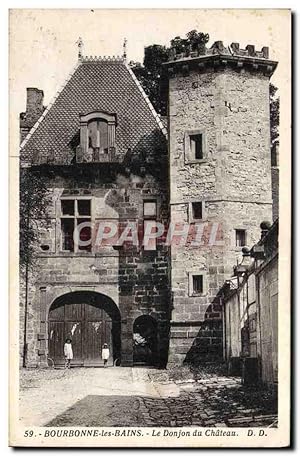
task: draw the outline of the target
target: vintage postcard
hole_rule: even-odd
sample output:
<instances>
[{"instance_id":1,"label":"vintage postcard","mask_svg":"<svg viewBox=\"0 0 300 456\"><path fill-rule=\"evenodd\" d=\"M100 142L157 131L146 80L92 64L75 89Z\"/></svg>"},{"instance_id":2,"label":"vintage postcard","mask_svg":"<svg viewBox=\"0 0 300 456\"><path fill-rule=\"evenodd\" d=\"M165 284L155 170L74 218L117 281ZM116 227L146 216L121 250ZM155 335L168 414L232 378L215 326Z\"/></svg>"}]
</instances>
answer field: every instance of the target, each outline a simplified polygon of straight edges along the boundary
<instances>
[{"instance_id":1,"label":"vintage postcard","mask_svg":"<svg viewBox=\"0 0 300 456\"><path fill-rule=\"evenodd\" d=\"M14 9L10 11L10 205L11 209L10 248L10 445L32 447L286 447L290 445L290 367L291 99L291 10L138 9L132 10Z\"/></svg>"}]
</instances>

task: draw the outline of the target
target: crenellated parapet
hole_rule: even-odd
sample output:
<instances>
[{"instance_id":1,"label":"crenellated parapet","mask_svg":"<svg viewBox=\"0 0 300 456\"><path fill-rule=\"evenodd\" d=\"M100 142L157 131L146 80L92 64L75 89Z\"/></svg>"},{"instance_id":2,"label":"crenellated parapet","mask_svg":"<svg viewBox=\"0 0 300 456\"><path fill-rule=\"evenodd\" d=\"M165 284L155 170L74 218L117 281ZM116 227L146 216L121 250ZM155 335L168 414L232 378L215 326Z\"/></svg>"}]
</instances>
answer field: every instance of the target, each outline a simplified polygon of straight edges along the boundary
<instances>
[{"instance_id":1,"label":"crenellated parapet","mask_svg":"<svg viewBox=\"0 0 300 456\"><path fill-rule=\"evenodd\" d=\"M78 47L78 61L80 62L87 63L102 62L121 63L126 62L126 45L127 41L125 37L123 47L123 54L122 56L116 55L118 56L112 55L114 56L95 56L89 55L91 56L84 55L84 43L81 37L80 36L76 43Z\"/></svg>"},{"instance_id":2,"label":"crenellated parapet","mask_svg":"<svg viewBox=\"0 0 300 456\"><path fill-rule=\"evenodd\" d=\"M264 46L261 50L256 50L254 45L247 45L245 49L240 48L240 43L232 43L228 46L225 46L222 41L217 41L209 48L202 44L195 49L188 48L183 52L178 52L174 46L170 49L168 62L164 63L168 70L170 77L175 72L180 72L185 73L192 69L198 68L198 70L203 70L207 67L223 67L229 65L239 69L246 68L244 69L261 71L267 74L272 75L278 63L269 59L269 48Z\"/></svg>"},{"instance_id":3,"label":"crenellated parapet","mask_svg":"<svg viewBox=\"0 0 300 456\"><path fill-rule=\"evenodd\" d=\"M122 63L126 61L125 57L117 55L118 56L85 56L79 57L79 61L83 63L92 63L96 62L97 63L101 62L110 63Z\"/></svg>"}]
</instances>

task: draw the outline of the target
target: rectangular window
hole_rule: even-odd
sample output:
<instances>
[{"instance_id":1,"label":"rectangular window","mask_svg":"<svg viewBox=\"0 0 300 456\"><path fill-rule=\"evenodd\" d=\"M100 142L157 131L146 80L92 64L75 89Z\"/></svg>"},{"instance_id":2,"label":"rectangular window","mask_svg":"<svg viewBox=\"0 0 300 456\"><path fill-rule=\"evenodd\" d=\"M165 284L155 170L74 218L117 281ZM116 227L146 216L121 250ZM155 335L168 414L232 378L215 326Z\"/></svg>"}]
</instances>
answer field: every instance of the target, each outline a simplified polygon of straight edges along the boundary
<instances>
[{"instance_id":1,"label":"rectangular window","mask_svg":"<svg viewBox=\"0 0 300 456\"><path fill-rule=\"evenodd\" d=\"M72 218L62 218L61 220L61 224L62 244L62 250L67 251L73 252L74 250L74 243L73 239L74 227L74 219Z\"/></svg>"},{"instance_id":2,"label":"rectangular window","mask_svg":"<svg viewBox=\"0 0 300 456\"><path fill-rule=\"evenodd\" d=\"M74 242L74 231L75 227L85 222L91 223L91 199L81 199L77 198L71 199L67 198L61 200L61 250L70 252L85 251L91 251L91 243L85 246L75 245ZM91 226L85 226L80 231L80 239L83 241L88 241L91 237Z\"/></svg>"},{"instance_id":3,"label":"rectangular window","mask_svg":"<svg viewBox=\"0 0 300 456\"><path fill-rule=\"evenodd\" d=\"M149 230L152 226L151 232L155 233L156 231L153 227L153 221L156 221L157 215L157 204L156 200L145 200L143 203L143 216L144 220L143 227L143 238L145 242L145 239L146 227L149 226ZM150 238L144 246L144 250L156 250L157 240L156 238Z\"/></svg>"},{"instance_id":4,"label":"rectangular window","mask_svg":"<svg viewBox=\"0 0 300 456\"><path fill-rule=\"evenodd\" d=\"M205 129L200 127L199 129L192 130L188 130L184 132L184 158L186 164L198 164L200 165L205 162L205 160L207 157L207 133Z\"/></svg>"},{"instance_id":5,"label":"rectangular window","mask_svg":"<svg viewBox=\"0 0 300 456\"><path fill-rule=\"evenodd\" d=\"M103 120L97 120L97 119L89 122L88 126L89 148L93 149L93 151L102 154L108 152L108 123Z\"/></svg>"},{"instance_id":6,"label":"rectangular window","mask_svg":"<svg viewBox=\"0 0 300 456\"><path fill-rule=\"evenodd\" d=\"M91 211L91 207L90 200L77 200L78 210L78 215L90 216L91 214L90 209Z\"/></svg>"},{"instance_id":7,"label":"rectangular window","mask_svg":"<svg viewBox=\"0 0 300 456\"><path fill-rule=\"evenodd\" d=\"M75 211L74 206L75 200L61 200L61 211L63 215L74 216Z\"/></svg>"},{"instance_id":8,"label":"rectangular window","mask_svg":"<svg viewBox=\"0 0 300 456\"><path fill-rule=\"evenodd\" d=\"M191 155L194 159L198 160L199 159L203 159L203 135L201 134L197 134L193 135L190 135L190 145Z\"/></svg>"},{"instance_id":9,"label":"rectangular window","mask_svg":"<svg viewBox=\"0 0 300 456\"><path fill-rule=\"evenodd\" d=\"M192 202L192 217L194 220L198 220L203 218L202 203L203 202Z\"/></svg>"},{"instance_id":10,"label":"rectangular window","mask_svg":"<svg viewBox=\"0 0 300 456\"><path fill-rule=\"evenodd\" d=\"M157 215L157 208L156 201L144 201L143 212L144 218L153 218L155 219Z\"/></svg>"},{"instance_id":11,"label":"rectangular window","mask_svg":"<svg viewBox=\"0 0 300 456\"><path fill-rule=\"evenodd\" d=\"M91 227L89 226L85 226L81 228L79 237L81 241L89 241L91 238ZM81 250L87 251L91 251L91 244L90 244L86 246L82 245L84 246L79 245L78 248L78 250L83 251ZM81 224L86 222L90 222L90 219L77 218L77 226Z\"/></svg>"},{"instance_id":12,"label":"rectangular window","mask_svg":"<svg viewBox=\"0 0 300 456\"><path fill-rule=\"evenodd\" d=\"M242 247L246 245L246 230L242 229L236 229L235 232L236 236L235 241L236 241L235 243L236 247Z\"/></svg>"},{"instance_id":13,"label":"rectangular window","mask_svg":"<svg viewBox=\"0 0 300 456\"><path fill-rule=\"evenodd\" d=\"M195 294L202 294L203 292L203 275L193 275L192 280L192 288L193 286L192 293Z\"/></svg>"}]
</instances>

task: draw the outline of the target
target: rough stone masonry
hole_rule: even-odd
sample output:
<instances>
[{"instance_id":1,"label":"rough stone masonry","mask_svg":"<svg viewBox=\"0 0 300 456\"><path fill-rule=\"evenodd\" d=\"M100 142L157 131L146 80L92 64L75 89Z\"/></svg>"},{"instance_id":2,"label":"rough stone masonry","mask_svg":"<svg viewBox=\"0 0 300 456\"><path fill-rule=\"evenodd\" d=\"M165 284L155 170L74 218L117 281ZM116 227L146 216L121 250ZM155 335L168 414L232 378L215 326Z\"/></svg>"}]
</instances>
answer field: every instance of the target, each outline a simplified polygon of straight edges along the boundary
<instances>
[{"instance_id":1,"label":"rough stone masonry","mask_svg":"<svg viewBox=\"0 0 300 456\"><path fill-rule=\"evenodd\" d=\"M241 257L241 246L254 244L260 236L258 220L272 221L271 167L270 154L269 78L277 65L269 60L267 48L257 53L252 45L243 51L236 42L226 49L221 42L216 42L209 51L192 55L174 54L173 59L165 64L169 77L169 139L170 169L170 207L171 221L182 220L193 222L193 204L202 203L201 221L218 222L223 245L171 247L171 265L172 313L169 358L169 363L181 363L186 360L193 361L222 357L222 319L218 292L225 279L232 277L232 268ZM203 288L197 291L193 289L193 276L203 276ZM199 155L193 155L192 144L197 139L203 143ZM242 233L243 239L237 239L238 233Z\"/></svg>"}]
</instances>

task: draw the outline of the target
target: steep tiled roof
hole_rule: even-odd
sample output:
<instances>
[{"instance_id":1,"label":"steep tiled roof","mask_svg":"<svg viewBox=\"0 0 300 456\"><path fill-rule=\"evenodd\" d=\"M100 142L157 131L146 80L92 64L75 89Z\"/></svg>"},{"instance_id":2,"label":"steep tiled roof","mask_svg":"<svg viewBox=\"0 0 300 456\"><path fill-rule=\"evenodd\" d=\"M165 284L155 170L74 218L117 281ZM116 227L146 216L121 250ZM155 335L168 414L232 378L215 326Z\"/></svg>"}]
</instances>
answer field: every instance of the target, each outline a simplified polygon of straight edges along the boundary
<instances>
[{"instance_id":1,"label":"steep tiled roof","mask_svg":"<svg viewBox=\"0 0 300 456\"><path fill-rule=\"evenodd\" d=\"M78 143L79 133L79 115L95 111L102 111L116 114L117 118L116 139L117 152L123 155L130 149L134 151L140 143L145 143L145 139L154 135L161 138L167 133L162 123L133 73L121 59L91 59L85 58L80 61L52 104L48 107L21 145L21 159L26 161L36 154L41 158L53 157L56 163L70 163L74 156L75 148Z\"/></svg>"}]
</instances>

